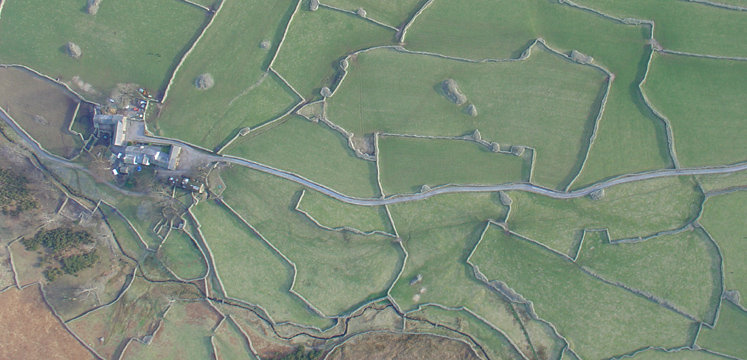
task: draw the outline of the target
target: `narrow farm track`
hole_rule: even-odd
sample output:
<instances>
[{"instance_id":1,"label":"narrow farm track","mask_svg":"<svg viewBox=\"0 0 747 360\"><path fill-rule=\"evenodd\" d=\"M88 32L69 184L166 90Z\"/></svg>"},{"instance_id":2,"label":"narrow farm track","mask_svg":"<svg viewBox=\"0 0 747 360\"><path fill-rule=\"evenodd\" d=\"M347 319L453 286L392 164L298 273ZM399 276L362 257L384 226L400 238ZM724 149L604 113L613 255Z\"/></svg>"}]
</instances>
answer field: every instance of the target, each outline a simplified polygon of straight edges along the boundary
<instances>
[{"instance_id":1,"label":"narrow farm track","mask_svg":"<svg viewBox=\"0 0 747 360\"><path fill-rule=\"evenodd\" d=\"M187 154L198 156L205 162L221 162L239 165L289 180L329 196L345 203L362 206L381 206L423 200L439 194L508 191L523 191L546 196L556 199L570 199L586 196L595 191L622 184L652 179L679 176L725 174L747 170L747 162L724 166L689 168L665 169L633 174L624 175L600 182L579 190L567 192L553 190L529 183L514 183L495 185L449 185L433 189L423 193L395 195L385 198L360 198L345 195L330 188L293 173L281 170L256 162L242 158L231 156L224 156L205 153L188 143L173 139L153 138L141 134L136 140L154 142L180 146L188 150ZM51 155L43 149L11 119L5 114L0 111L0 117L40 156L68 167L80 170L87 170L82 166Z\"/></svg>"}]
</instances>

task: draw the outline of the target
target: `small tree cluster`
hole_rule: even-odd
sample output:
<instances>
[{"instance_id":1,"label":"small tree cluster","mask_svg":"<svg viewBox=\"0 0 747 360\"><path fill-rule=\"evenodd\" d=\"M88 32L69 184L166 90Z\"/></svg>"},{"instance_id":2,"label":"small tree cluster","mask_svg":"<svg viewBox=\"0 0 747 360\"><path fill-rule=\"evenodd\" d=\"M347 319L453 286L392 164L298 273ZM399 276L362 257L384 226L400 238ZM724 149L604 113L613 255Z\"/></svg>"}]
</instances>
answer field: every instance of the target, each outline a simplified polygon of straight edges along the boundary
<instances>
[{"instance_id":1,"label":"small tree cluster","mask_svg":"<svg viewBox=\"0 0 747 360\"><path fill-rule=\"evenodd\" d=\"M36 208L38 204L31 194L27 186L30 182L26 177L19 174L10 169L0 169L0 210L3 215L8 215L16 217L23 212L29 210Z\"/></svg>"},{"instance_id":2,"label":"small tree cluster","mask_svg":"<svg viewBox=\"0 0 747 360\"><path fill-rule=\"evenodd\" d=\"M25 238L21 241L27 249L33 251L38 249L39 245L42 245L57 254L59 254L66 250L79 245L89 244L93 242L90 234L86 231L74 231L69 228L59 228L47 231L40 231L32 238Z\"/></svg>"},{"instance_id":3,"label":"small tree cluster","mask_svg":"<svg viewBox=\"0 0 747 360\"><path fill-rule=\"evenodd\" d=\"M49 282L53 282L59 277L65 274L74 275L86 268L92 267L99 259L96 249L88 253L72 255L61 259L62 264L61 268L56 267L43 271L43 274Z\"/></svg>"}]
</instances>

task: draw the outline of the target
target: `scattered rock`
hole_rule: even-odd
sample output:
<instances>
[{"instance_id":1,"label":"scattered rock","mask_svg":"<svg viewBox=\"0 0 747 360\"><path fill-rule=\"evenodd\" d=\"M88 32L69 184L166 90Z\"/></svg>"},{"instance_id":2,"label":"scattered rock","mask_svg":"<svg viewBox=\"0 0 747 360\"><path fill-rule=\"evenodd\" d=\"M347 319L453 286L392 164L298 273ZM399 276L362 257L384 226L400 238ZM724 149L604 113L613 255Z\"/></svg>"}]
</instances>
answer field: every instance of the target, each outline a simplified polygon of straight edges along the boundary
<instances>
[{"instance_id":1,"label":"scattered rock","mask_svg":"<svg viewBox=\"0 0 747 360\"><path fill-rule=\"evenodd\" d=\"M571 60L572 60L580 64L590 64L593 60L592 56L586 55L576 50L572 50L570 56Z\"/></svg>"},{"instance_id":2,"label":"scattered rock","mask_svg":"<svg viewBox=\"0 0 747 360\"><path fill-rule=\"evenodd\" d=\"M654 51L662 51L663 49L663 48L658 41L654 38L653 38L649 40L649 43Z\"/></svg>"},{"instance_id":3,"label":"scattered rock","mask_svg":"<svg viewBox=\"0 0 747 360\"><path fill-rule=\"evenodd\" d=\"M422 281L423 277L422 274L417 274L412 280L411 278L410 284L411 286L416 284Z\"/></svg>"},{"instance_id":4,"label":"scattered rock","mask_svg":"<svg viewBox=\"0 0 747 360\"><path fill-rule=\"evenodd\" d=\"M367 14L367 13L363 8L359 8L356 12L357 15L363 18L365 18Z\"/></svg>"},{"instance_id":5,"label":"scattered rock","mask_svg":"<svg viewBox=\"0 0 747 360\"><path fill-rule=\"evenodd\" d=\"M528 301L521 295L517 293L503 282L499 281L491 281L490 284L498 291L502 294L510 301L516 303L528 303Z\"/></svg>"},{"instance_id":6,"label":"scattered rock","mask_svg":"<svg viewBox=\"0 0 747 360\"><path fill-rule=\"evenodd\" d=\"M459 90L457 82L454 80L449 78L442 82L442 88L448 98L459 106L463 105L467 101L467 97L463 94Z\"/></svg>"},{"instance_id":7,"label":"scattered rock","mask_svg":"<svg viewBox=\"0 0 747 360\"><path fill-rule=\"evenodd\" d=\"M212 88L214 85L214 79L210 73L204 73L197 77L195 81L195 85L197 89L202 90L206 90Z\"/></svg>"},{"instance_id":8,"label":"scattered rock","mask_svg":"<svg viewBox=\"0 0 747 360\"><path fill-rule=\"evenodd\" d=\"M327 88L326 86L322 88L320 92L321 96L322 96L325 98L331 97L332 95L332 93L328 86Z\"/></svg>"},{"instance_id":9,"label":"scattered rock","mask_svg":"<svg viewBox=\"0 0 747 360\"><path fill-rule=\"evenodd\" d=\"M417 302L416 303L420 301L421 296L419 294L415 294L412 298L413 302Z\"/></svg>"},{"instance_id":10,"label":"scattered rock","mask_svg":"<svg viewBox=\"0 0 747 360\"><path fill-rule=\"evenodd\" d=\"M264 40L259 43L260 48L267 50L271 47L271 41L269 40Z\"/></svg>"},{"instance_id":11,"label":"scattered rock","mask_svg":"<svg viewBox=\"0 0 747 360\"><path fill-rule=\"evenodd\" d=\"M505 206L509 206L511 205L513 201L507 193L503 191L500 191L499 193L499 197L501 204Z\"/></svg>"},{"instance_id":12,"label":"scattered rock","mask_svg":"<svg viewBox=\"0 0 747 360\"><path fill-rule=\"evenodd\" d=\"M420 192L423 193L427 192L431 190L431 187L427 185L425 185L425 184L421 186Z\"/></svg>"},{"instance_id":13,"label":"scattered rock","mask_svg":"<svg viewBox=\"0 0 747 360\"><path fill-rule=\"evenodd\" d=\"M48 120L47 121L44 117L37 115L33 115L33 117L32 117L35 122L41 125L48 125L50 124Z\"/></svg>"},{"instance_id":14,"label":"scattered rock","mask_svg":"<svg viewBox=\"0 0 747 360\"><path fill-rule=\"evenodd\" d=\"M630 18L625 18L621 19L621 21L623 24L630 25L638 25L642 24L642 21L640 19Z\"/></svg>"},{"instance_id":15,"label":"scattered rock","mask_svg":"<svg viewBox=\"0 0 747 360\"><path fill-rule=\"evenodd\" d=\"M319 0L311 0L309 10L312 11L316 11L319 7Z\"/></svg>"},{"instance_id":16,"label":"scattered rock","mask_svg":"<svg viewBox=\"0 0 747 360\"><path fill-rule=\"evenodd\" d=\"M347 59L345 58L340 61L340 66L342 70L347 70L349 63Z\"/></svg>"},{"instance_id":17,"label":"scattered rock","mask_svg":"<svg viewBox=\"0 0 747 360\"><path fill-rule=\"evenodd\" d=\"M87 10L88 14L94 15L98 12L100 4L102 0L88 0L87 6Z\"/></svg>"},{"instance_id":18,"label":"scattered rock","mask_svg":"<svg viewBox=\"0 0 747 360\"><path fill-rule=\"evenodd\" d=\"M500 145L496 142L491 142L490 145L490 149L492 152L499 153L501 150Z\"/></svg>"},{"instance_id":19,"label":"scattered rock","mask_svg":"<svg viewBox=\"0 0 747 360\"><path fill-rule=\"evenodd\" d=\"M604 189L601 189L593 191L589 194L589 197L593 200L599 200L604 198L605 196L605 191Z\"/></svg>"},{"instance_id":20,"label":"scattered rock","mask_svg":"<svg viewBox=\"0 0 747 360\"><path fill-rule=\"evenodd\" d=\"M723 298L730 301L736 305L740 305L741 297L739 291L735 290L728 290L723 292Z\"/></svg>"},{"instance_id":21,"label":"scattered rock","mask_svg":"<svg viewBox=\"0 0 747 360\"><path fill-rule=\"evenodd\" d=\"M422 294L426 293L427 289L426 287L421 287L419 291L420 294Z\"/></svg>"},{"instance_id":22,"label":"scattered rock","mask_svg":"<svg viewBox=\"0 0 747 360\"><path fill-rule=\"evenodd\" d=\"M466 109L466 113L471 116L475 118L478 114L477 110L474 104L469 104Z\"/></svg>"},{"instance_id":23,"label":"scattered rock","mask_svg":"<svg viewBox=\"0 0 747 360\"><path fill-rule=\"evenodd\" d=\"M475 129L471 136L473 140L478 141L478 142L482 140L481 134L478 129Z\"/></svg>"},{"instance_id":24,"label":"scattered rock","mask_svg":"<svg viewBox=\"0 0 747 360\"><path fill-rule=\"evenodd\" d=\"M81 57L82 53L80 47L76 44L71 42L67 42L65 46L67 54L76 60Z\"/></svg>"},{"instance_id":25,"label":"scattered rock","mask_svg":"<svg viewBox=\"0 0 747 360\"><path fill-rule=\"evenodd\" d=\"M511 146L511 153L516 156L522 156L526 150L524 146Z\"/></svg>"}]
</instances>

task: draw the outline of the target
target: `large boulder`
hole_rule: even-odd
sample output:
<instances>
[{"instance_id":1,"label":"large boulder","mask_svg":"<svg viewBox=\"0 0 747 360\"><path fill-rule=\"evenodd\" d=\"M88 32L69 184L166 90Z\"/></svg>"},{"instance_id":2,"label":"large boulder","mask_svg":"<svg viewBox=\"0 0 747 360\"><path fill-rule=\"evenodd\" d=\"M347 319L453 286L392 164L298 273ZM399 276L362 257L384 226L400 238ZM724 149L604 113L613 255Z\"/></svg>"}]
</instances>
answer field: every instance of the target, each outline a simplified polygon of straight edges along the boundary
<instances>
[{"instance_id":1,"label":"large boulder","mask_svg":"<svg viewBox=\"0 0 747 360\"><path fill-rule=\"evenodd\" d=\"M68 42L65 46L66 51L68 55L77 60L78 59L80 58L82 54L81 49L77 44L70 42Z\"/></svg>"},{"instance_id":2,"label":"large boulder","mask_svg":"<svg viewBox=\"0 0 747 360\"><path fill-rule=\"evenodd\" d=\"M458 85L456 81L450 78L444 80L441 85L443 90L448 98L459 106L463 105L467 100L466 96L460 92Z\"/></svg>"},{"instance_id":3,"label":"large boulder","mask_svg":"<svg viewBox=\"0 0 747 360\"><path fill-rule=\"evenodd\" d=\"M100 4L102 0L88 0L87 6L86 11L87 9L88 14L94 15L98 12Z\"/></svg>"},{"instance_id":4,"label":"large boulder","mask_svg":"<svg viewBox=\"0 0 747 360\"><path fill-rule=\"evenodd\" d=\"M197 77L195 81L195 85L197 89L202 90L206 90L212 88L214 85L214 79L210 73L204 73Z\"/></svg>"}]
</instances>

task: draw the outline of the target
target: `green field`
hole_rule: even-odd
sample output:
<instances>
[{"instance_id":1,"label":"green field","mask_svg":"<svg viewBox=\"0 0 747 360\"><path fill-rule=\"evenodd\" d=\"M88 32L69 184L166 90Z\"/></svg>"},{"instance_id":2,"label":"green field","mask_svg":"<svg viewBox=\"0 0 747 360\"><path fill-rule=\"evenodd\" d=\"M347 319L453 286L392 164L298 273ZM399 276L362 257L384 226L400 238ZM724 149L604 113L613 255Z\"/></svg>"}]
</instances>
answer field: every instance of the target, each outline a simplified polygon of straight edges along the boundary
<instances>
[{"instance_id":1,"label":"green field","mask_svg":"<svg viewBox=\"0 0 747 360\"><path fill-rule=\"evenodd\" d=\"M356 11L362 7L367 13L367 17L380 21L388 25L396 27L404 24L422 5L426 1L422 0L331 0L322 1L322 3L337 7L345 10Z\"/></svg>"},{"instance_id":2,"label":"green field","mask_svg":"<svg viewBox=\"0 0 747 360\"><path fill-rule=\"evenodd\" d=\"M118 83L135 83L154 92L164 89L173 69L207 20L204 10L177 0L167 0L156 2L144 0L113 1L102 5L97 15L90 15L85 12L85 2L73 0L59 0L52 7L45 0L10 0L3 8L0 32L0 62L22 64L53 77L60 77L67 83L76 75L100 93L83 94L89 98L101 99L101 93L106 94ZM76 61L66 54L63 46L70 41L80 46L83 55Z\"/></svg>"},{"instance_id":3,"label":"green field","mask_svg":"<svg viewBox=\"0 0 747 360\"><path fill-rule=\"evenodd\" d=\"M717 175L701 176L697 177L697 179L704 192L723 190L743 186L747 186L747 170L733 173Z\"/></svg>"},{"instance_id":4,"label":"green field","mask_svg":"<svg viewBox=\"0 0 747 360\"><path fill-rule=\"evenodd\" d=\"M210 27L178 71L170 88L165 108L161 112L157 122L163 136L178 138L211 149L222 143L225 139L238 133L239 129L247 126L252 127L278 116L294 105L298 99L277 77L264 74L282 36L283 25L295 7L295 2L288 0L270 2L257 0L248 1L226 0ZM196 78L203 73L210 73L215 80L215 85L209 90L198 90L194 84ZM268 49L261 48L260 43L266 40L272 43Z\"/></svg>"},{"instance_id":5,"label":"green field","mask_svg":"<svg viewBox=\"0 0 747 360\"><path fill-rule=\"evenodd\" d=\"M435 303L451 307L466 307L501 329L523 350L528 349L525 331L517 322L508 302L475 278L472 268L466 263L467 257L477 242L484 228L486 219L499 219L505 217L505 209L494 194L476 193L472 194L452 194L439 196L413 203L406 203L390 206L393 218L408 255L407 263L398 281L391 290L391 296L402 311L413 311L424 304ZM550 354L560 352L559 340L542 329L536 329L530 333L534 343L543 345ZM423 280L414 285L408 285L419 273Z\"/></svg>"},{"instance_id":6,"label":"green field","mask_svg":"<svg viewBox=\"0 0 747 360\"><path fill-rule=\"evenodd\" d=\"M604 283L581 272L576 265L531 242L507 234L491 226L476 250L472 260L489 279L500 280L532 302L537 315L555 325L560 333L564 335L581 358L603 358L617 356L649 346L659 346L667 348L683 346L688 343L692 326L686 318L618 287Z\"/></svg>"},{"instance_id":7,"label":"green field","mask_svg":"<svg viewBox=\"0 0 747 360\"><path fill-rule=\"evenodd\" d=\"M715 311L721 295L721 265L717 250L713 244L701 230L697 230L654 238L641 243L627 244L610 244L608 239L600 232L587 233L583 245L576 263L608 280L622 283L632 288L644 291L671 303L676 307L704 322L711 322L715 316Z\"/></svg>"},{"instance_id":8,"label":"green field","mask_svg":"<svg viewBox=\"0 0 747 360\"><path fill-rule=\"evenodd\" d=\"M259 305L266 309L276 322L291 321L304 324L322 326L328 322L307 309L302 301L289 292L292 279L292 268L288 263L261 239L254 234L241 220L224 207L207 202L193 208L192 210L201 225L200 229L215 258L216 272L221 279L228 296Z\"/></svg>"},{"instance_id":9,"label":"green field","mask_svg":"<svg viewBox=\"0 0 747 360\"><path fill-rule=\"evenodd\" d=\"M741 221L747 216L747 192L737 192L731 194L718 196L710 198L706 201L700 222L713 238L721 250L723 258L725 290L738 290L743 296L747 296L747 264L744 260L747 255L747 230L741 225ZM744 299L741 304L746 304Z\"/></svg>"},{"instance_id":10,"label":"green field","mask_svg":"<svg viewBox=\"0 0 747 360\"><path fill-rule=\"evenodd\" d=\"M362 236L347 232L336 232L324 230L318 227L305 216L293 209L300 195L301 187L293 183L263 173L241 168L234 168L222 174L228 190L224 194L225 201L229 204L296 265L298 270L294 289L326 315L339 315L353 310L362 303L385 296L385 292L401 266L402 255L397 246L393 245L391 237L380 235Z\"/></svg>"},{"instance_id":11,"label":"green field","mask_svg":"<svg viewBox=\"0 0 747 360\"><path fill-rule=\"evenodd\" d=\"M160 250L163 264L178 276L183 279L196 279L206 276L208 269L206 261L199 249L190 236L182 231L172 230L167 239L163 244Z\"/></svg>"},{"instance_id":12,"label":"green field","mask_svg":"<svg viewBox=\"0 0 747 360\"><path fill-rule=\"evenodd\" d=\"M507 225L512 231L540 242L559 252L573 256L582 237L583 230L605 228L609 229L611 239L616 240L650 236L662 231L680 228L694 219L700 208L702 196L691 178L664 178L619 185L605 190L606 196L600 200L593 200L587 197L566 200L556 199L534 194L521 192L510 192L513 202Z\"/></svg>"},{"instance_id":13,"label":"green field","mask_svg":"<svg viewBox=\"0 0 747 360\"><path fill-rule=\"evenodd\" d=\"M478 128L484 140L501 144L507 150L510 145L523 145L537 149L534 179L537 183L551 187L562 187L578 172L598 108L604 77L602 73L592 68L578 65L544 50L541 46L534 49L531 57L526 61L510 63L487 63L475 64L383 49L360 54L351 63L350 72L337 93L329 102L329 119L347 130L360 135L380 131L389 133L446 136L462 136ZM467 115L463 107L458 107L444 96L440 83L448 78L456 79L461 91L478 110L476 118Z\"/></svg>"},{"instance_id":14,"label":"green field","mask_svg":"<svg viewBox=\"0 0 747 360\"><path fill-rule=\"evenodd\" d=\"M588 184L614 175L660 168L669 164L663 125L644 105L636 87L643 77L649 53L647 47L648 30L642 27L621 25L590 13L544 0L533 0L520 2L504 0L465 3L457 0L436 1L421 16L407 33L408 49L430 51L453 56L472 58L517 58L532 40L538 37L544 38L551 47L567 52L575 49L594 58L596 63L609 69L615 76L604 115L599 125L598 134L590 153L587 165L578 180L578 185Z\"/></svg>"},{"instance_id":15,"label":"green field","mask_svg":"<svg viewBox=\"0 0 747 360\"><path fill-rule=\"evenodd\" d=\"M338 133L321 124L312 123L299 116L292 116L283 123L260 134L253 134L240 138L225 151L226 154L245 158L283 170L290 171L347 195L362 197L374 197L380 195L376 181L375 163L358 158L349 148L345 139Z\"/></svg>"},{"instance_id":16,"label":"green field","mask_svg":"<svg viewBox=\"0 0 747 360\"><path fill-rule=\"evenodd\" d=\"M171 283L152 283L137 275L132 284L119 300L110 306L101 308L67 323L67 326L103 356L109 359L115 358L130 339L134 337L140 338L152 333L172 299L194 299L194 293L190 293L183 285ZM100 341L101 336L106 340Z\"/></svg>"},{"instance_id":17,"label":"green field","mask_svg":"<svg viewBox=\"0 0 747 360\"><path fill-rule=\"evenodd\" d=\"M655 38L666 49L693 53L729 56L747 56L747 44L733 40L747 31L747 23L744 18L744 13L738 11L726 10L685 1L665 0L654 2L643 0L631 0L622 2L613 0L579 0L578 3L618 17L632 17L654 21L656 25Z\"/></svg>"},{"instance_id":18,"label":"green field","mask_svg":"<svg viewBox=\"0 0 747 360\"><path fill-rule=\"evenodd\" d=\"M659 350L655 350L651 349L637 354L631 359L638 360L710 360L723 360L724 357L708 353L704 351L700 351L682 350L674 352L667 352Z\"/></svg>"},{"instance_id":19,"label":"green field","mask_svg":"<svg viewBox=\"0 0 747 360\"><path fill-rule=\"evenodd\" d=\"M697 345L709 350L739 358L743 358L747 357L747 344L744 340L744 329L747 328L747 312L728 301L723 301L718 321L714 329L709 329L704 326L701 330L697 340Z\"/></svg>"},{"instance_id":20,"label":"green field","mask_svg":"<svg viewBox=\"0 0 747 360\"><path fill-rule=\"evenodd\" d=\"M208 306L206 301L198 302L178 302L173 304L164 318L158 333L149 345L145 345L139 342L132 342L124 353L125 358L144 359L158 359L173 358L194 360L211 358L215 356L210 345L210 337L220 318L218 313Z\"/></svg>"},{"instance_id":21,"label":"green field","mask_svg":"<svg viewBox=\"0 0 747 360\"><path fill-rule=\"evenodd\" d=\"M354 51L373 46L391 44L395 34L393 30L374 24L355 15L347 14L321 7L317 11L309 12L309 0L303 0L292 22L273 66L306 100L319 96L319 90L324 86L330 86L336 79L339 69L339 60L345 55Z\"/></svg>"},{"instance_id":22,"label":"green field","mask_svg":"<svg viewBox=\"0 0 747 360\"><path fill-rule=\"evenodd\" d=\"M456 329L460 332L470 334L471 338L475 340L489 356L489 358L504 359L519 359L520 356L503 334L488 325L473 315L464 310L455 311L451 310L447 310L433 306L425 306L421 310L408 314L409 318L420 319L424 319L449 328ZM417 328L425 325L415 321L408 321L408 325ZM531 353L531 349L523 347L522 352Z\"/></svg>"},{"instance_id":23,"label":"green field","mask_svg":"<svg viewBox=\"0 0 747 360\"><path fill-rule=\"evenodd\" d=\"M384 232L392 234L394 233L384 207L357 206L341 202L335 199L314 191L306 191L302 199L298 204L298 209L307 213L323 226L335 229L346 227L350 227L366 233L376 231Z\"/></svg>"},{"instance_id":24,"label":"green field","mask_svg":"<svg viewBox=\"0 0 747 360\"><path fill-rule=\"evenodd\" d=\"M747 136L747 124L743 121L747 106L743 94L747 93L747 83L735 75L747 72L747 62L715 60L663 54L654 57L651 67L651 75L644 89L657 109L668 117L672 125L676 147L681 165L692 167L697 166L730 164L747 160L747 149L744 145L744 140Z\"/></svg>"},{"instance_id":25,"label":"green field","mask_svg":"<svg viewBox=\"0 0 747 360\"><path fill-rule=\"evenodd\" d=\"M227 319L215 330L214 340L213 340L216 348L217 358L223 360L256 360L249 345L243 336L240 329L231 321Z\"/></svg>"},{"instance_id":26,"label":"green field","mask_svg":"<svg viewBox=\"0 0 747 360\"><path fill-rule=\"evenodd\" d=\"M117 194L121 196L118 200L115 205L120 212L130 221L149 248L155 249L162 243L162 239L153 231L155 224L162 219L161 208L162 205L155 203L154 199L150 198L128 197Z\"/></svg>"},{"instance_id":27,"label":"green field","mask_svg":"<svg viewBox=\"0 0 747 360\"><path fill-rule=\"evenodd\" d=\"M378 158L381 174L380 174L383 191L386 195L418 192L423 184L432 187L449 184L496 184L529 180L530 159L527 152L523 158L503 153L495 153L481 145L467 141L423 139L395 137L380 137Z\"/></svg>"}]
</instances>

